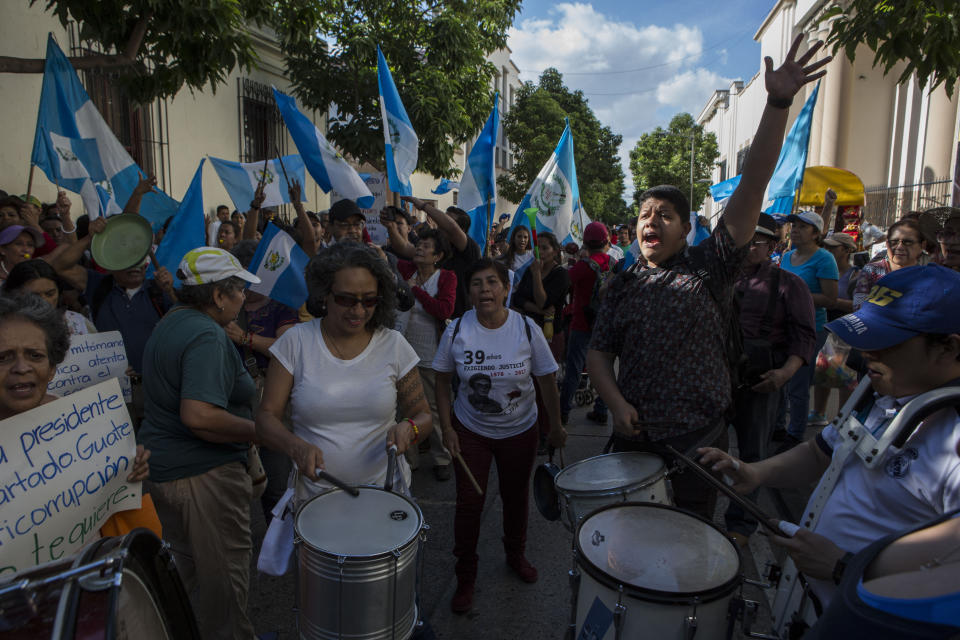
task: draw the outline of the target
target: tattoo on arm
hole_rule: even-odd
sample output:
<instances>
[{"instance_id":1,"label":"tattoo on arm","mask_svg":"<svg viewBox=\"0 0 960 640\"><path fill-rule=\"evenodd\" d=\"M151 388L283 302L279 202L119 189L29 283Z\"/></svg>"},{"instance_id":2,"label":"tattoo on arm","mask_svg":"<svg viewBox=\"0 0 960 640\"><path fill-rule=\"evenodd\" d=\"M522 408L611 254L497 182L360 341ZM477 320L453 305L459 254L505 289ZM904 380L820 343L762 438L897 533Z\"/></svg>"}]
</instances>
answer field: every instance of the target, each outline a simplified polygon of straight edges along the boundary
<instances>
[{"instance_id":1,"label":"tattoo on arm","mask_svg":"<svg viewBox=\"0 0 960 640\"><path fill-rule=\"evenodd\" d=\"M402 418L415 415L422 404L426 404L426 398L417 366L413 368L397 382L397 391L399 414Z\"/></svg>"}]
</instances>

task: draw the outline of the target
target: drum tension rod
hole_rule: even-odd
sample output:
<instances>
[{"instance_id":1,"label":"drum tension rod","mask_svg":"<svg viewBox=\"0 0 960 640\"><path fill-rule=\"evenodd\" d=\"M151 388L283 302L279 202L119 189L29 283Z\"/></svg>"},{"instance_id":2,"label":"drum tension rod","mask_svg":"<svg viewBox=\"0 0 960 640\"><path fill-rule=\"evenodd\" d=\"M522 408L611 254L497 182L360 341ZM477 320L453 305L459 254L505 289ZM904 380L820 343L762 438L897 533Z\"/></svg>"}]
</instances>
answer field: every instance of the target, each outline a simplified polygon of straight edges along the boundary
<instances>
[{"instance_id":1,"label":"drum tension rod","mask_svg":"<svg viewBox=\"0 0 960 640\"><path fill-rule=\"evenodd\" d=\"M750 638L755 638L759 640L781 640L778 636L761 633L752 631L752 626L755 621L756 615L758 609L759 603L756 601L744 599L743 602L742 623L741 630L742 634Z\"/></svg>"}]
</instances>

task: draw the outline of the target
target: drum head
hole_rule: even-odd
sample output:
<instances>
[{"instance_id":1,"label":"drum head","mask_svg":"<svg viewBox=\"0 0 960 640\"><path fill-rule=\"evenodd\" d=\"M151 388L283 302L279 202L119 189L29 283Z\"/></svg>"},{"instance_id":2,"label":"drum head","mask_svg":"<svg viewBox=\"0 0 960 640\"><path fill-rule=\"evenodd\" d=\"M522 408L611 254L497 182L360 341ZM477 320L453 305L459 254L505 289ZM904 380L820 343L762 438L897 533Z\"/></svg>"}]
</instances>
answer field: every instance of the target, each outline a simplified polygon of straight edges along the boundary
<instances>
[{"instance_id":1,"label":"drum head","mask_svg":"<svg viewBox=\"0 0 960 640\"><path fill-rule=\"evenodd\" d=\"M562 490L579 492L602 491L623 487L638 483L660 472L664 467L663 459L654 454L639 452L625 452L597 456L583 460L567 467L556 477L557 487Z\"/></svg>"},{"instance_id":2,"label":"drum head","mask_svg":"<svg viewBox=\"0 0 960 640\"><path fill-rule=\"evenodd\" d=\"M387 553L404 545L415 537L422 527L422 516L418 507L411 501L403 496L374 487L360 487L360 496L354 497L338 488L316 496L303 505L297 515L295 525L296 532L303 541L316 550L339 556L373 556Z\"/></svg>"},{"instance_id":3,"label":"drum head","mask_svg":"<svg viewBox=\"0 0 960 640\"><path fill-rule=\"evenodd\" d=\"M577 545L580 556L614 582L639 589L667 594L687 594L704 592L722 587L737 578L740 568L739 555L733 544L720 530L703 520L672 507L645 503L626 503L599 509L583 520L577 533Z\"/></svg>"},{"instance_id":4,"label":"drum head","mask_svg":"<svg viewBox=\"0 0 960 640\"><path fill-rule=\"evenodd\" d=\"M153 242L153 234L150 222L138 214L119 214L109 218L103 232L94 235L91 244L91 253L98 265L107 270L124 270L139 265L148 254Z\"/></svg>"}]
</instances>

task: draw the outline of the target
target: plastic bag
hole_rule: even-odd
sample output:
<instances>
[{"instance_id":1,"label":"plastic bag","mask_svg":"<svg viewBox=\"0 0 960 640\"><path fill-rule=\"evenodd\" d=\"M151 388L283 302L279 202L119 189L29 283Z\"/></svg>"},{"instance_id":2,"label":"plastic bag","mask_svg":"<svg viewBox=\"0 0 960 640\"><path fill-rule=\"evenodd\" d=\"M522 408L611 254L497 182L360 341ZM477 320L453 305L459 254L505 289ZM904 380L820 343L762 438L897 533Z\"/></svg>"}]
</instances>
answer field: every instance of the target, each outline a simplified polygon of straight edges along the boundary
<instances>
[{"instance_id":1,"label":"plastic bag","mask_svg":"<svg viewBox=\"0 0 960 640\"><path fill-rule=\"evenodd\" d=\"M814 385L827 388L836 388L853 390L857 383L857 373L845 364L852 347L844 343L831 333L817 356L814 377Z\"/></svg>"},{"instance_id":2,"label":"plastic bag","mask_svg":"<svg viewBox=\"0 0 960 640\"><path fill-rule=\"evenodd\" d=\"M294 488L288 488L272 511L273 518L270 523L262 545L257 564L258 570L268 575L279 576L286 574L290 567L290 560L294 550L294 515L292 507Z\"/></svg>"}]
</instances>

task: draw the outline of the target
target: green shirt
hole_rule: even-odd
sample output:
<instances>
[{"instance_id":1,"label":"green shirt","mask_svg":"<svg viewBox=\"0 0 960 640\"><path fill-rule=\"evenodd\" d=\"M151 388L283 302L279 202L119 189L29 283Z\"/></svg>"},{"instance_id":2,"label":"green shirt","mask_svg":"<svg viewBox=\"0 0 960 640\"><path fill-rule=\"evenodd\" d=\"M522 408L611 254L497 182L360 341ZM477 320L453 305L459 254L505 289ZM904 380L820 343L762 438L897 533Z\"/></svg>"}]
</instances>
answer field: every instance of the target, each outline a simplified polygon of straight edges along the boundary
<instances>
[{"instance_id":1,"label":"green shirt","mask_svg":"<svg viewBox=\"0 0 960 640\"><path fill-rule=\"evenodd\" d=\"M252 419L252 406L256 389L235 348L223 329L209 315L193 309L181 307L169 313L157 324L145 346L143 364L143 383L145 399L145 416L138 436L141 443L150 450L150 480L157 482L166 482L203 473L213 468L236 461L245 462L248 443L213 443L197 437L180 419L180 403L182 399L192 399L213 404L241 418Z\"/></svg>"}]
</instances>

